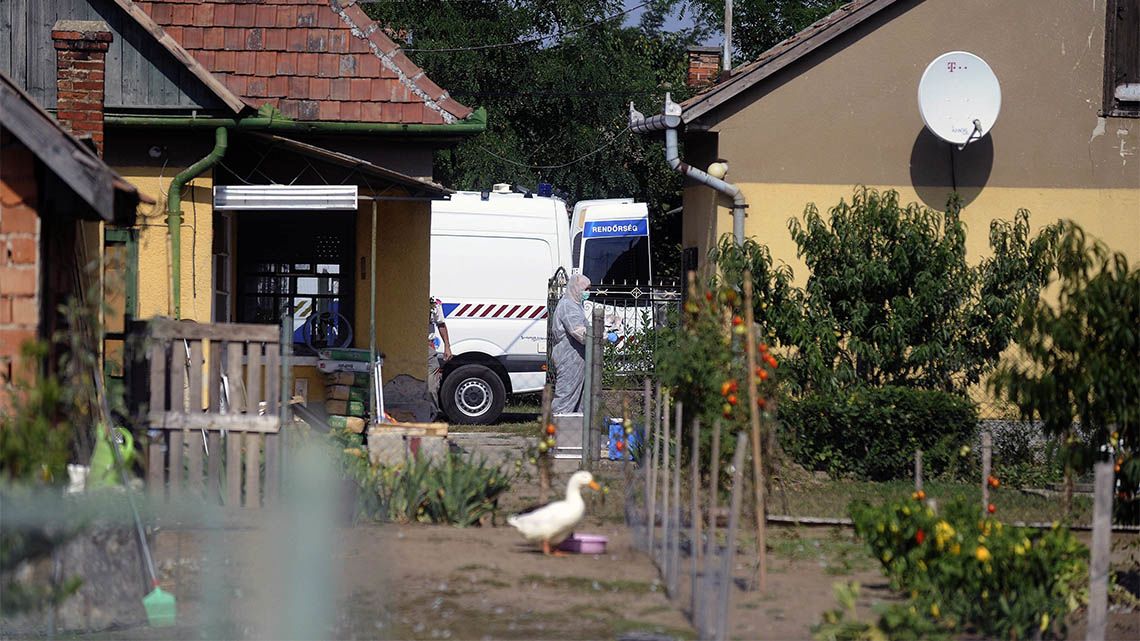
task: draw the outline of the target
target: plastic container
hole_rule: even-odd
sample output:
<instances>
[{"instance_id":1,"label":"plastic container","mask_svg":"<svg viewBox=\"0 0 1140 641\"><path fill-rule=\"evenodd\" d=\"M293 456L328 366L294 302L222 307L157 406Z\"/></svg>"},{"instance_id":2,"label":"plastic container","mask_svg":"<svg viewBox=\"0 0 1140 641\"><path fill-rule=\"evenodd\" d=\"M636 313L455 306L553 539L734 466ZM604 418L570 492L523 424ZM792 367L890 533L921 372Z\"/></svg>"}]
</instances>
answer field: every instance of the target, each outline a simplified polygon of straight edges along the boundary
<instances>
[{"instance_id":1,"label":"plastic container","mask_svg":"<svg viewBox=\"0 0 1140 641\"><path fill-rule=\"evenodd\" d=\"M606 550L606 545L609 539L602 535L574 533L559 545L560 550L573 553L584 554L604 554Z\"/></svg>"}]
</instances>

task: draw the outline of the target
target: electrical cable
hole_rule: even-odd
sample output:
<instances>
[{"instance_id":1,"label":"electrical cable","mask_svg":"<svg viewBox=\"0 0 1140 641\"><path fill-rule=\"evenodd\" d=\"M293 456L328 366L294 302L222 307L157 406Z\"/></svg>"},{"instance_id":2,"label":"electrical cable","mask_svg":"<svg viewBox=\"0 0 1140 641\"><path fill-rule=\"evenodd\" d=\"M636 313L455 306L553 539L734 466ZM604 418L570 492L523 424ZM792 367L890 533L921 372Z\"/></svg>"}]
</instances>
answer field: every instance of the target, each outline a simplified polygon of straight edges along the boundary
<instances>
[{"instance_id":1,"label":"electrical cable","mask_svg":"<svg viewBox=\"0 0 1140 641\"><path fill-rule=\"evenodd\" d=\"M593 150L586 153L570 161L555 165L531 165L513 160L502 156L482 146L476 146L476 148L484 153L502 161L523 168L537 170L548 170L559 169L567 167L582 161L600 152L614 144L630 131L629 127L625 127L611 140Z\"/></svg>"},{"instance_id":2,"label":"electrical cable","mask_svg":"<svg viewBox=\"0 0 1140 641\"><path fill-rule=\"evenodd\" d=\"M649 4L648 0L623 11L555 34L540 36L512 42L462 47L440 48L435 49L427 48L400 48L405 52L432 53L443 53L477 51L510 47L536 43L558 37L563 37L626 15Z\"/></svg>"}]
</instances>

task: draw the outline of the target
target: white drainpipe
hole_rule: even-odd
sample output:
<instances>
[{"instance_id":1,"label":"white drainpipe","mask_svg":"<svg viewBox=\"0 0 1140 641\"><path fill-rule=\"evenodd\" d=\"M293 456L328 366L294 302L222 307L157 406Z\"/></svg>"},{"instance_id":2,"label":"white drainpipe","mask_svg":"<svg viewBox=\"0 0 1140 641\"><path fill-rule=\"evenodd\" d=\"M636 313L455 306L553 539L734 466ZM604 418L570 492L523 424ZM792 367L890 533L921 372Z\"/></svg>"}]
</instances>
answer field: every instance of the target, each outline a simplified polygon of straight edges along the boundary
<instances>
[{"instance_id":1,"label":"white drainpipe","mask_svg":"<svg viewBox=\"0 0 1140 641\"><path fill-rule=\"evenodd\" d=\"M665 158L671 168L733 199L733 229L735 242L739 245L743 244L744 236L744 221L747 205L743 194L737 186L712 176L705 172L682 161L679 156L677 128L681 125L681 106L673 102L667 92L665 99L665 105L663 114L646 118L635 109L631 101L630 106L630 129L638 133L646 133L664 130L665 139Z\"/></svg>"}]
</instances>

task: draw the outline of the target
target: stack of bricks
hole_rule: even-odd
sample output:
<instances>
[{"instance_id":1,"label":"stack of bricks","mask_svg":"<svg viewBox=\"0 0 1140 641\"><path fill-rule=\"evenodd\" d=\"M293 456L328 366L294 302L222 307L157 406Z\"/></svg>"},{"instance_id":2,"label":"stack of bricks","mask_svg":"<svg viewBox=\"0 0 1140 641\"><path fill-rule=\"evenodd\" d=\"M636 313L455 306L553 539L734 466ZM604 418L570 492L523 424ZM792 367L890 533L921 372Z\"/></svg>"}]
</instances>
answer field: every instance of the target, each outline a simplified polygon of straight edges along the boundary
<instances>
[{"instance_id":1,"label":"stack of bricks","mask_svg":"<svg viewBox=\"0 0 1140 641\"><path fill-rule=\"evenodd\" d=\"M687 48L688 71L687 69L687 84L692 87L704 87L717 81L719 76L721 57L721 49L717 47L695 46Z\"/></svg>"},{"instance_id":2,"label":"stack of bricks","mask_svg":"<svg viewBox=\"0 0 1140 641\"><path fill-rule=\"evenodd\" d=\"M19 371L17 363L23 343L35 337L37 330L38 310L37 287L37 263L39 240L39 219L37 213L37 201L36 160L30 151L5 132L0 145L0 247L0 410L8 400L6 392L16 376L22 377L28 373Z\"/></svg>"},{"instance_id":3,"label":"stack of bricks","mask_svg":"<svg viewBox=\"0 0 1140 641\"><path fill-rule=\"evenodd\" d=\"M67 129L80 138L90 137L94 142L98 153L102 155L104 132L104 89L105 57L113 37L105 23L98 21L61 20L54 25L52 35L57 57L57 120Z\"/></svg>"}]
</instances>

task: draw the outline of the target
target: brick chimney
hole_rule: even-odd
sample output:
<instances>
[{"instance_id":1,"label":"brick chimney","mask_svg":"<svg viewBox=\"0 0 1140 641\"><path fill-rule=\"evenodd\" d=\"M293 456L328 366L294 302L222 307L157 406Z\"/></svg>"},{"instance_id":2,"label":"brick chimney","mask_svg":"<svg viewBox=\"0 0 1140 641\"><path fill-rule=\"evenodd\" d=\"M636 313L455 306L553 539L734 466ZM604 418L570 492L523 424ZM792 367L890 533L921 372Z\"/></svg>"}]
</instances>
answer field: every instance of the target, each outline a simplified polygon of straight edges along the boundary
<instances>
[{"instance_id":1,"label":"brick chimney","mask_svg":"<svg viewBox=\"0 0 1140 641\"><path fill-rule=\"evenodd\" d=\"M718 47L700 46L687 47L687 84L692 87L703 87L714 83L718 78L720 68L722 49Z\"/></svg>"},{"instance_id":2,"label":"brick chimney","mask_svg":"<svg viewBox=\"0 0 1140 641\"><path fill-rule=\"evenodd\" d=\"M56 22L51 33L57 55L57 121L78 138L90 138L94 143L98 154L102 156L104 136L104 88L105 56L113 37L107 24L101 21L61 20Z\"/></svg>"}]
</instances>

